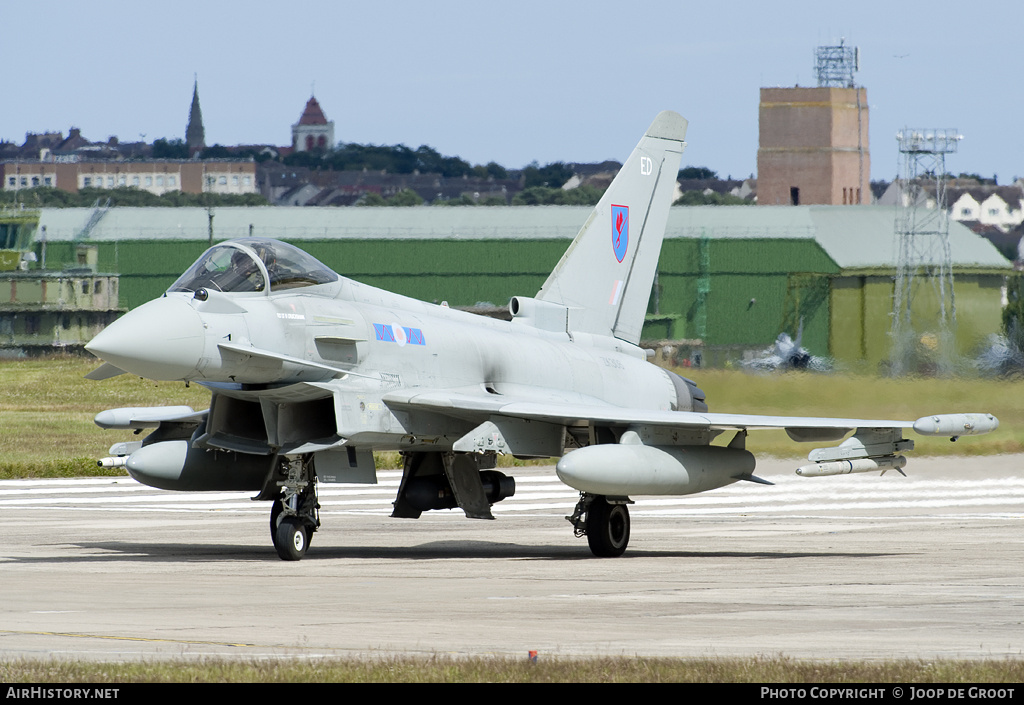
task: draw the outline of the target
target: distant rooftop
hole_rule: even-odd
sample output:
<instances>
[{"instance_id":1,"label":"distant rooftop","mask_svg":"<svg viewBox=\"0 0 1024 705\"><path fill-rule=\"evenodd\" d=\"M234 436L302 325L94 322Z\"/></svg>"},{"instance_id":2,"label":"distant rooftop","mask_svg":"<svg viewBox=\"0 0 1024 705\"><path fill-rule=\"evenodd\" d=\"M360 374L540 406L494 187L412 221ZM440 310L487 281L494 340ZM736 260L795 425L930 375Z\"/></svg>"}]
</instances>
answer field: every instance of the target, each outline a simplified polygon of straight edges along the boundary
<instances>
[{"instance_id":1,"label":"distant rooftop","mask_svg":"<svg viewBox=\"0 0 1024 705\"><path fill-rule=\"evenodd\" d=\"M328 122L318 102L315 97L311 97L307 103L298 124L303 125L326 125Z\"/></svg>"},{"instance_id":2,"label":"distant rooftop","mask_svg":"<svg viewBox=\"0 0 1024 705\"><path fill-rule=\"evenodd\" d=\"M458 239L468 240L537 239L573 239L591 211L589 207L563 206L305 208L264 206L213 208L214 238L220 240L256 235L292 241L334 239ZM894 207L871 206L701 206L671 208L665 238L760 239L815 239L839 269L846 271L888 269L895 267ZM88 241L147 240L206 240L211 222L206 208L111 208L89 232ZM989 241L956 222L949 222L949 237L952 260L955 267L988 270L1010 270L1011 264ZM76 240L94 213L90 208L52 209L42 209L39 226L46 226L48 241Z\"/></svg>"}]
</instances>

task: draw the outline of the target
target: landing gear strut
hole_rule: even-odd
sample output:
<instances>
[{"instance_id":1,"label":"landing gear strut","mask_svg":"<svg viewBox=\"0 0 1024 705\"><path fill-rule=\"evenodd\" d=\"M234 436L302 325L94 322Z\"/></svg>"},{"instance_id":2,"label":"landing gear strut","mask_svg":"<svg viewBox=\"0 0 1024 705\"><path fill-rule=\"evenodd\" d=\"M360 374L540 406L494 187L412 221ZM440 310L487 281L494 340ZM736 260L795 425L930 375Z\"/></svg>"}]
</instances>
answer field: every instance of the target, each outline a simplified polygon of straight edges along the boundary
<instances>
[{"instance_id":1,"label":"landing gear strut","mask_svg":"<svg viewBox=\"0 0 1024 705\"><path fill-rule=\"evenodd\" d=\"M318 512L320 506L317 499L316 484L316 477L308 457L289 459L287 467L288 472L287 479L278 483L282 489L280 496L273 503L270 519L271 538L281 560L295 561L301 559L310 545L313 533L320 527Z\"/></svg>"},{"instance_id":2,"label":"landing gear strut","mask_svg":"<svg viewBox=\"0 0 1024 705\"><path fill-rule=\"evenodd\" d=\"M620 557L626 549L630 536L630 519L627 505L632 502L628 498L589 494L583 492L572 516L566 517L574 526L574 534L578 537L586 535L591 552L598 557Z\"/></svg>"}]
</instances>

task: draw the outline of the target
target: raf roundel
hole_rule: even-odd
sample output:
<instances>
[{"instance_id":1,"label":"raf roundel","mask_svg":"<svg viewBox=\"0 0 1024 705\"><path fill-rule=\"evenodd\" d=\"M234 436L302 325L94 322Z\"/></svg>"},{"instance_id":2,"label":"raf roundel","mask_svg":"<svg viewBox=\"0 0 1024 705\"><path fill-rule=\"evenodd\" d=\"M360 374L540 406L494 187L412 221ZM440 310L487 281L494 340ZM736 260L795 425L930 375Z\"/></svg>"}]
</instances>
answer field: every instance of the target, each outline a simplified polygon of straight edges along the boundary
<instances>
[{"instance_id":1,"label":"raf roundel","mask_svg":"<svg viewBox=\"0 0 1024 705\"><path fill-rule=\"evenodd\" d=\"M629 207L622 205L611 205L611 220L612 230L611 243L616 260L621 263L625 256L629 242Z\"/></svg>"}]
</instances>

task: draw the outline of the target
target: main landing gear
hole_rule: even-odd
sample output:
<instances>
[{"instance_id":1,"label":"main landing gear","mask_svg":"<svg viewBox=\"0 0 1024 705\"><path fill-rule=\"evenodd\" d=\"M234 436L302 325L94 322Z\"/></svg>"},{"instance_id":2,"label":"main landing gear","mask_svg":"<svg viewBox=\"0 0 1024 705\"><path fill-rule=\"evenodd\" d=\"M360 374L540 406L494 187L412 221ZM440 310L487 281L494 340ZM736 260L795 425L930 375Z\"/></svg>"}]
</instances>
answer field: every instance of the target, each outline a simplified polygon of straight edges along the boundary
<instances>
[{"instance_id":1,"label":"main landing gear","mask_svg":"<svg viewBox=\"0 0 1024 705\"><path fill-rule=\"evenodd\" d=\"M301 560L310 544L313 534L320 526L318 511L320 507L317 499L316 478L308 458L296 458L289 461L287 479L280 483L282 490L280 495L273 503L270 519L271 537L280 559L292 561Z\"/></svg>"},{"instance_id":2,"label":"main landing gear","mask_svg":"<svg viewBox=\"0 0 1024 705\"><path fill-rule=\"evenodd\" d=\"M449 463L439 454L417 454L406 461L406 470L392 516L418 517L423 510L461 506L469 517L491 518L489 505L515 493L513 481L496 472L481 473L475 463L465 467L465 456L454 456ZM279 558L293 562L303 558L320 523L315 474L310 456L287 459L280 468L287 478L276 483L280 489L273 503L270 518L271 537ZM628 507L632 502L628 497L600 495L583 492L571 516L565 518L572 523L576 537L586 536L592 553L598 557L619 557L626 551L630 536L630 519ZM460 501L452 494L466 494L468 490L479 489ZM486 474L488 482L486 489L481 479ZM424 487L415 486L415 481L421 481ZM434 496L434 500L424 501L427 496ZM439 488L448 488L447 492L438 492ZM466 478L474 479L474 483L467 482Z\"/></svg>"},{"instance_id":3,"label":"main landing gear","mask_svg":"<svg viewBox=\"0 0 1024 705\"><path fill-rule=\"evenodd\" d=\"M628 544L630 535L630 519L627 505L633 502L626 497L611 497L582 492L572 516L566 517L574 526L574 534L578 537L586 535L591 552L598 557L617 557L623 554Z\"/></svg>"}]
</instances>

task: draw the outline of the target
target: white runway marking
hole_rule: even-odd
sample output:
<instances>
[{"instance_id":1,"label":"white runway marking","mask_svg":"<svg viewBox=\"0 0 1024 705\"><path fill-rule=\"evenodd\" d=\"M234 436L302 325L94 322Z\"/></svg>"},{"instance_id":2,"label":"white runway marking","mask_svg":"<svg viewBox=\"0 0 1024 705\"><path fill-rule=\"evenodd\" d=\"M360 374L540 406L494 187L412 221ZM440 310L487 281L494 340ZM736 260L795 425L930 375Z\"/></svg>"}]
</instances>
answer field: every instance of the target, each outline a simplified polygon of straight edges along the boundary
<instances>
[{"instance_id":1,"label":"white runway marking","mask_svg":"<svg viewBox=\"0 0 1024 705\"><path fill-rule=\"evenodd\" d=\"M1024 652L1018 605L1024 604L1019 538L1024 515L1024 458L1023 454L979 459L915 457L906 478L894 472L805 479L792 474L799 461L761 458L757 473L775 486L742 482L695 496L635 498L632 546L621 559L592 559L586 540L575 539L567 521L579 494L560 483L550 465L503 470L516 478L517 494L493 506L498 522L468 522L459 509L426 513L418 523L388 519L401 473L381 470L379 486L320 484L324 530L301 565L279 561L268 537L269 503L250 501L255 492L174 493L145 487L127 477L0 481L0 589L6 597L0 608L0 656L117 660L155 658L407 654L522 654L535 647L550 655L642 655L683 657L783 655L807 659L950 658L1013 658ZM298 609L290 619L253 618ZM296 603L296 589L312 597L308 608Z\"/></svg>"},{"instance_id":2,"label":"white runway marking","mask_svg":"<svg viewBox=\"0 0 1024 705\"><path fill-rule=\"evenodd\" d=\"M865 475L828 478L802 478L782 475L769 477L776 485L769 487L743 482L702 494L679 497L640 497L630 510L635 516L661 516L800 515L835 512L871 513L876 511L926 515L988 514L993 516L1024 515L1024 478L996 478L953 480L936 478ZM0 481L0 511L27 509L266 513L266 503L252 501L253 492L170 492L149 488L126 477ZM572 510L579 493L559 482L552 469L530 468L517 477L516 495L493 506L495 514L522 512L563 515ZM381 471L378 485L319 484L323 514L390 514L400 478L398 471Z\"/></svg>"}]
</instances>

